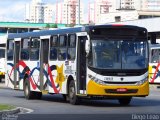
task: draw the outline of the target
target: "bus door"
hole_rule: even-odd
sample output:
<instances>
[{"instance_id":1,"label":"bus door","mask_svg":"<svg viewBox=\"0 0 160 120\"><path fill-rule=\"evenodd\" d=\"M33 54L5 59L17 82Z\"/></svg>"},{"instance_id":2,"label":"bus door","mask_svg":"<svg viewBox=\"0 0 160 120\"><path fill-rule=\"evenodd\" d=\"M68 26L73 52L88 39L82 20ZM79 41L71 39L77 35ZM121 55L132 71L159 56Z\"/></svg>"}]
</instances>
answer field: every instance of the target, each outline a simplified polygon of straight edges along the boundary
<instances>
[{"instance_id":1,"label":"bus door","mask_svg":"<svg viewBox=\"0 0 160 120\"><path fill-rule=\"evenodd\" d=\"M47 85L48 71L48 60L49 46L49 42L50 36L41 36L41 40L40 53L40 89L43 93L44 90L48 90Z\"/></svg>"},{"instance_id":2,"label":"bus door","mask_svg":"<svg viewBox=\"0 0 160 120\"><path fill-rule=\"evenodd\" d=\"M85 43L87 39L87 36L78 36L78 42L77 57L77 94L86 94L86 56L85 47Z\"/></svg>"},{"instance_id":3,"label":"bus door","mask_svg":"<svg viewBox=\"0 0 160 120\"><path fill-rule=\"evenodd\" d=\"M19 59L20 53L20 42L21 38L15 38L14 41L15 41L14 48L14 89L19 89L19 79L20 81L19 74L19 66L18 68L19 61L20 57Z\"/></svg>"}]
</instances>

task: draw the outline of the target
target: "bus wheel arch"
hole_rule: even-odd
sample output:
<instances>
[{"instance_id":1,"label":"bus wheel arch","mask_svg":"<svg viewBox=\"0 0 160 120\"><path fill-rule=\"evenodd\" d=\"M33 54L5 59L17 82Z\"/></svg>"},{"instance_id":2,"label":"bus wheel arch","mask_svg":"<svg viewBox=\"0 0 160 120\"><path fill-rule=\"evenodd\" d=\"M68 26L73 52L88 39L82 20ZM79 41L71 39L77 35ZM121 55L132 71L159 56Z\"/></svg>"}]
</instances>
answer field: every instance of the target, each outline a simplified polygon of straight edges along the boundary
<instances>
[{"instance_id":1,"label":"bus wheel arch","mask_svg":"<svg viewBox=\"0 0 160 120\"><path fill-rule=\"evenodd\" d=\"M24 78L23 87L25 98L29 100L30 99L41 99L42 95L42 92L31 91L30 86L30 84L27 73Z\"/></svg>"},{"instance_id":2,"label":"bus wheel arch","mask_svg":"<svg viewBox=\"0 0 160 120\"><path fill-rule=\"evenodd\" d=\"M68 89L68 96L70 104L75 105L79 104L80 100L80 98L78 98L77 94L76 96L76 91L75 82L76 81L72 80L69 82Z\"/></svg>"},{"instance_id":3,"label":"bus wheel arch","mask_svg":"<svg viewBox=\"0 0 160 120\"><path fill-rule=\"evenodd\" d=\"M68 91L70 90L68 90L70 81L74 80L72 76L70 74L67 79L66 88L66 94L62 94L63 97L65 101L69 101Z\"/></svg>"},{"instance_id":4,"label":"bus wheel arch","mask_svg":"<svg viewBox=\"0 0 160 120\"><path fill-rule=\"evenodd\" d=\"M69 86L69 83L72 81L74 81L73 76L69 75L67 81L66 92L68 95L69 92L69 88L68 90Z\"/></svg>"},{"instance_id":5,"label":"bus wheel arch","mask_svg":"<svg viewBox=\"0 0 160 120\"><path fill-rule=\"evenodd\" d=\"M23 85L24 94L26 99L33 99L34 95L32 91L30 89L30 83L28 77L28 75L25 75Z\"/></svg>"}]
</instances>

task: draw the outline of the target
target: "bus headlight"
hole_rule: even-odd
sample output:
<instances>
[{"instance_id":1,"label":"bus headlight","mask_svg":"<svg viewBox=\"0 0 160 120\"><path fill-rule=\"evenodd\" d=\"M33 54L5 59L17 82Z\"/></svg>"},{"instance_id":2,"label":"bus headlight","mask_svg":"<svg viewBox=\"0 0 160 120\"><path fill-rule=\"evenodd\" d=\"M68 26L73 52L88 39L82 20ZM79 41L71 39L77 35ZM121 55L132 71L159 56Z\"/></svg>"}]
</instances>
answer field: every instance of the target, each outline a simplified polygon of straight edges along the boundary
<instances>
[{"instance_id":1,"label":"bus headlight","mask_svg":"<svg viewBox=\"0 0 160 120\"><path fill-rule=\"evenodd\" d=\"M146 78L142 80L137 82L136 85L141 85L145 83L148 79Z\"/></svg>"},{"instance_id":2,"label":"bus headlight","mask_svg":"<svg viewBox=\"0 0 160 120\"><path fill-rule=\"evenodd\" d=\"M89 78L93 81L99 84L103 85L107 84L105 82L91 75L89 75Z\"/></svg>"}]
</instances>

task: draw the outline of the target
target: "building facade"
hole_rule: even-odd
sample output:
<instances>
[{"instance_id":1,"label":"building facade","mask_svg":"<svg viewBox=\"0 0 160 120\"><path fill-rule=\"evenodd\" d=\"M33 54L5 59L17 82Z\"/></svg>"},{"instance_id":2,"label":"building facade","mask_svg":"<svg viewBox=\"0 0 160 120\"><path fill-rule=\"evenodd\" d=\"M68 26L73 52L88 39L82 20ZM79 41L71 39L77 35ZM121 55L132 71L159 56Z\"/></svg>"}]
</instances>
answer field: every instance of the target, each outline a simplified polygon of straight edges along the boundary
<instances>
[{"instance_id":1,"label":"building facade","mask_svg":"<svg viewBox=\"0 0 160 120\"><path fill-rule=\"evenodd\" d=\"M57 23L70 24L78 24L79 22L79 7L78 0L62 0L59 2L57 2L56 7L56 11L55 16L56 14L56 18L55 22ZM80 4L80 23L83 24L84 22L84 6L82 2Z\"/></svg>"},{"instance_id":2,"label":"building facade","mask_svg":"<svg viewBox=\"0 0 160 120\"><path fill-rule=\"evenodd\" d=\"M140 10L147 11L160 11L160 0L141 0L141 7L142 9Z\"/></svg>"},{"instance_id":3,"label":"building facade","mask_svg":"<svg viewBox=\"0 0 160 120\"><path fill-rule=\"evenodd\" d=\"M93 3L89 3L89 7L88 18L89 23L99 23L101 19L101 17L107 16L105 15L111 12L115 12L116 10L116 0L111 0L113 1L109 0L97 0Z\"/></svg>"},{"instance_id":4,"label":"building facade","mask_svg":"<svg viewBox=\"0 0 160 120\"><path fill-rule=\"evenodd\" d=\"M129 20L133 20L138 19L138 13L135 9L134 11L135 5L135 0L97 0L93 3L90 3L89 6L89 23L91 24L93 23L98 24L102 24L111 22L115 22Z\"/></svg>"},{"instance_id":5,"label":"building facade","mask_svg":"<svg viewBox=\"0 0 160 120\"><path fill-rule=\"evenodd\" d=\"M53 23L53 5L49 5L44 3L40 0L32 0L32 2L28 4L26 4L26 9L25 20L26 22L41 23Z\"/></svg>"}]
</instances>

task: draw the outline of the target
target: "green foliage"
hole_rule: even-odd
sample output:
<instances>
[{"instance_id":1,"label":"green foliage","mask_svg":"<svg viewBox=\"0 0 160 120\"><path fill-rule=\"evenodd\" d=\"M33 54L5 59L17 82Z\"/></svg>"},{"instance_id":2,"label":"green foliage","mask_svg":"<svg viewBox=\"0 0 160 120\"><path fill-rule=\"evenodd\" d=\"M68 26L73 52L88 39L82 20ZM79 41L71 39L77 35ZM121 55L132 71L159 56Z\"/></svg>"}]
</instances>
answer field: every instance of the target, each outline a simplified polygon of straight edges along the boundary
<instances>
[{"instance_id":1,"label":"green foliage","mask_svg":"<svg viewBox=\"0 0 160 120\"><path fill-rule=\"evenodd\" d=\"M57 28L59 26L56 24L51 24L47 23L45 28Z\"/></svg>"},{"instance_id":2,"label":"green foliage","mask_svg":"<svg viewBox=\"0 0 160 120\"><path fill-rule=\"evenodd\" d=\"M13 106L4 104L0 104L0 111L6 110L10 110L16 108Z\"/></svg>"},{"instance_id":3,"label":"green foliage","mask_svg":"<svg viewBox=\"0 0 160 120\"><path fill-rule=\"evenodd\" d=\"M57 28L59 26L57 24L53 24L52 26L51 24L51 28Z\"/></svg>"},{"instance_id":4,"label":"green foliage","mask_svg":"<svg viewBox=\"0 0 160 120\"><path fill-rule=\"evenodd\" d=\"M46 24L46 28L50 28L50 24Z\"/></svg>"}]
</instances>

